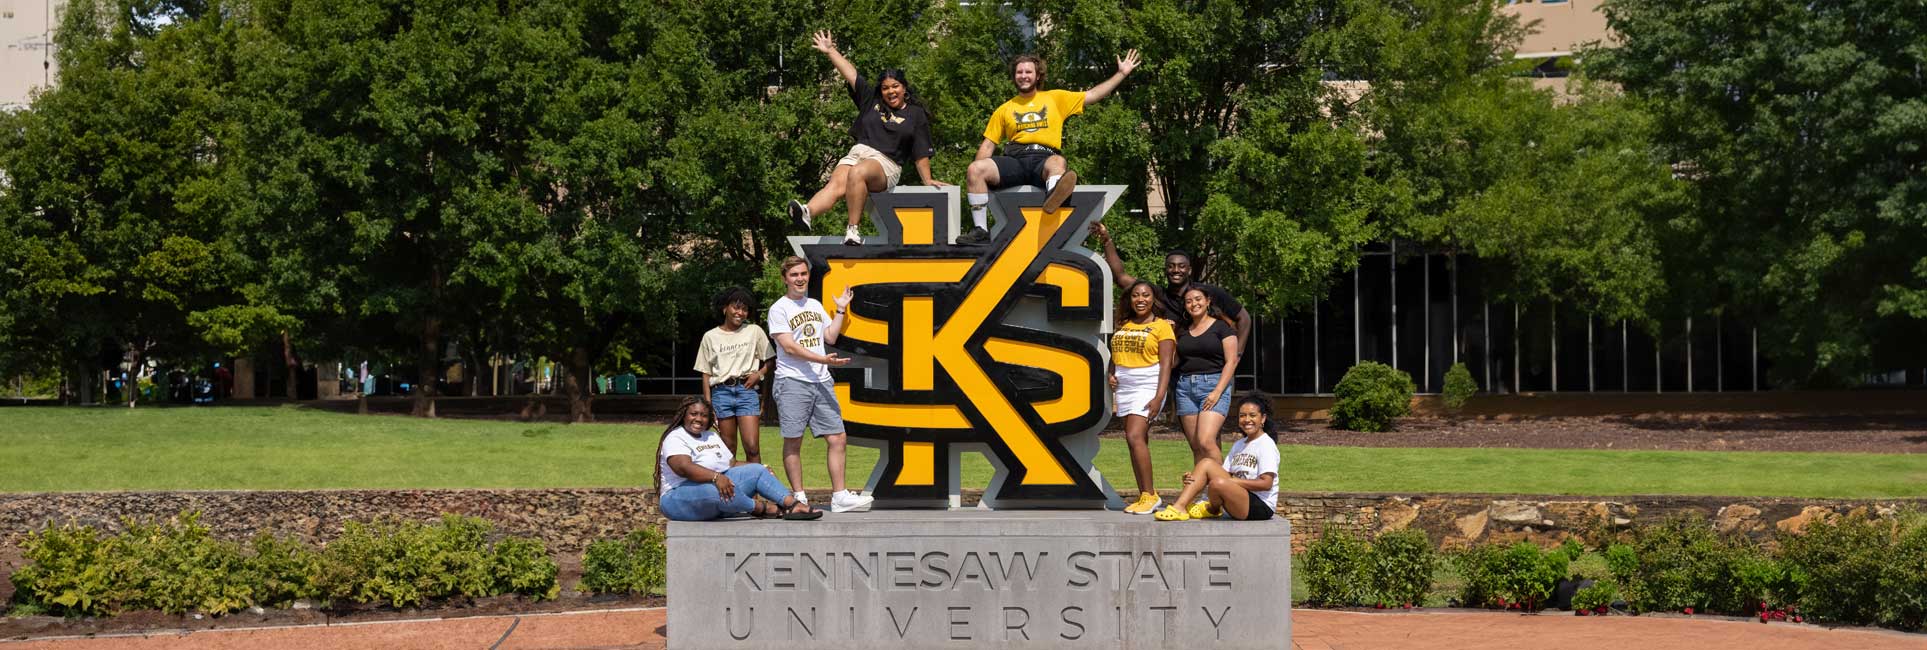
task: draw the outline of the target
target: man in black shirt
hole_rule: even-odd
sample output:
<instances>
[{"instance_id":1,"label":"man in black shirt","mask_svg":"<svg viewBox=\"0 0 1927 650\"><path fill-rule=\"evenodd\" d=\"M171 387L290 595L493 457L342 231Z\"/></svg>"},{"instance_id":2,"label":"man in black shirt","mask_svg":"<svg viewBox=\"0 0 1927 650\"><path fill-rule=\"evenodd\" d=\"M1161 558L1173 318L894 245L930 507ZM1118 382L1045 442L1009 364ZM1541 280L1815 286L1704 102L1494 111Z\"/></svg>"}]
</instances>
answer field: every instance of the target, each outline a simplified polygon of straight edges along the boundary
<instances>
[{"instance_id":1,"label":"man in black shirt","mask_svg":"<svg viewBox=\"0 0 1927 650\"><path fill-rule=\"evenodd\" d=\"M1168 316L1182 328L1190 327L1190 318L1183 306L1183 292L1193 286L1203 289L1218 307L1234 321L1240 348L1249 344L1253 318L1240 302L1223 288L1205 283L1192 281L1192 260L1188 253L1174 250L1167 255L1165 269L1167 283L1156 297ZM1139 279L1126 273L1123 263L1103 223L1092 224L1091 231L1102 241L1106 261L1118 286L1127 289L1136 283Z\"/></svg>"}]
</instances>

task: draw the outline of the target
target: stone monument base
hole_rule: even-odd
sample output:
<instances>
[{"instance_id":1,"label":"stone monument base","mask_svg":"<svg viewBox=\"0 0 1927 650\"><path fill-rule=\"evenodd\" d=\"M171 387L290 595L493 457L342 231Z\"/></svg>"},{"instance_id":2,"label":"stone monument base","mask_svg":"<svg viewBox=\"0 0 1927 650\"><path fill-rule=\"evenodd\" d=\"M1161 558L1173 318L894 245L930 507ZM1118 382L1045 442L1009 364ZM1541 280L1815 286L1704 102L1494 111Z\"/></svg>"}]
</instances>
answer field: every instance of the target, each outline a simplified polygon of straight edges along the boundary
<instances>
[{"instance_id":1,"label":"stone monument base","mask_svg":"<svg viewBox=\"0 0 1927 650\"><path fill-rule=\"evenodd\" d=\"M668 523L668 635L670 649L783 647L787 650L950 647L1099 648L1281 648L1290 646L1290 533L1286 520L1162 522L1112 511L982 511L960 510L830 514L815 522L737 520Z\"/></svg>"}]
</instances>

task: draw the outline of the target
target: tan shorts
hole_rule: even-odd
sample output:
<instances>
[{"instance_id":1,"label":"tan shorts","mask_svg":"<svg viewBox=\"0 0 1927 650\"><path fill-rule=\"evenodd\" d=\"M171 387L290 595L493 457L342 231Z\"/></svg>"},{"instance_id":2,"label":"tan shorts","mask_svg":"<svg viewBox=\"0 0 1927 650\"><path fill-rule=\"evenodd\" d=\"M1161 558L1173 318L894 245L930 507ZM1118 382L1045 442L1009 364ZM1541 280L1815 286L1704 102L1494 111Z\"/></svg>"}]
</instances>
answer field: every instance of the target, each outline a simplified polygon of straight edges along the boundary
<instances>
[{"instance_id":1,"label":"tan shorts","mask_svg":"<svg viewBox=\"0 0 1927 650\"><path fill-rule=\"evenodd\" d=\"M881 167L886 177L886 186L883 191L889 191L895 188L898 184L901 172L901 168L893 159L872 147L862 144L857 144L852 147L847 155L838 161L838 166L847 165L854 166L865 160L875 160Z\"/></svg>"}]
</instances>

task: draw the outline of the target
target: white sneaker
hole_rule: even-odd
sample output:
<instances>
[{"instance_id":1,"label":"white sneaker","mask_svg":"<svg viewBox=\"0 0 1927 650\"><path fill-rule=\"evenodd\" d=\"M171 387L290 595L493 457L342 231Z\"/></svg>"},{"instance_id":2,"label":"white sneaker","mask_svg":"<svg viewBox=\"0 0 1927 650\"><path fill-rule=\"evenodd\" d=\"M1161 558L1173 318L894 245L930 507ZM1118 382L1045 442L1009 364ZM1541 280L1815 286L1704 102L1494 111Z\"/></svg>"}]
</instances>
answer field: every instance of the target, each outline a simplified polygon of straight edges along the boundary
<instances>
[{"instance_id":1,"label":"white sneaker","mask_svg":"<svg viewBox=\"0 0 1927 650\"><path fill-rule=\"evenodd\" d=\"M811 215L807 206L799 201L792 199L787 206L787 210L792 222L800 229L806 231L810 228Z\"/></svg>"},{"instance_id":2,"label":"white sneaker","mask_svg":"<svg viewBox=\"0 0 1927 650\"><path fill-rule=\"evenodd\" d=\"M863 239L857 226L855 225L850 225L846 227L844 243L846 245L857 246L863 244Z\"/></svg>"},{"instance_id":3,"label":"white sneaker","mask_svg":"<svg viewBox=\"0 0 1927 650\"><path fill-rule=\"evenodd\" d=\"M846 490L841 492L834 493L831 499L831 509L832 513L861 512L868 511L874 501L873 497L859 494L853 491Z\"/></svg>"},{"instance_id":4,"label":"white sneaker","mask_svg":"<svg viewBox=\"0 0 1927 650\"><path fill-rule=\"evenodd\" d=\"M792 496L798 504L809 502L806 492L802 491L795 491Z\"/></svg>"}]
</instances>

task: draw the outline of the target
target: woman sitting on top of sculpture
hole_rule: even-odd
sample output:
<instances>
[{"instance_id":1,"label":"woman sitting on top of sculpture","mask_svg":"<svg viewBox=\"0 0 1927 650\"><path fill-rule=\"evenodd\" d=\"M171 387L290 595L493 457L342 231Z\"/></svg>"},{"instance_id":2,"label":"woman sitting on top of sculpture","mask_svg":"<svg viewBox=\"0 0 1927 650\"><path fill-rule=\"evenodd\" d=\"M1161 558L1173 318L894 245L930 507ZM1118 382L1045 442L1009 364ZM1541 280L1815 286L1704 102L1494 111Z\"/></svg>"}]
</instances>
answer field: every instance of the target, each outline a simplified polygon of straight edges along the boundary
<instances>
[{"instance_id":1,"label":"woman sitting on top of sculpture","mask_svg":"<svg viewBox=\"0 0 1927 650\"><path fill-rule=\"evenodd\" d=\"M849 211L844 243L855 246L863 243L858 228L869 193L889 191L898 185L903 165L914 162L924 186L948 186L932 178L928 161L934 150L929 133L931 117L900 69L885 69L873 85L866 85L854 66L836 48L832 35L821 30L813 36L813 48L825 54L843 78L859 114L850 129L857 141L832 172L828 183L806 202L792 200L788 208L791 219L806 230L812 218L828 211L842 197Z\"/></svg>"}]
</instances>

